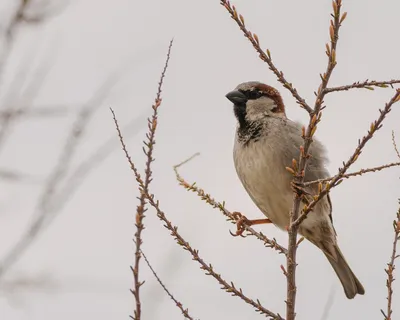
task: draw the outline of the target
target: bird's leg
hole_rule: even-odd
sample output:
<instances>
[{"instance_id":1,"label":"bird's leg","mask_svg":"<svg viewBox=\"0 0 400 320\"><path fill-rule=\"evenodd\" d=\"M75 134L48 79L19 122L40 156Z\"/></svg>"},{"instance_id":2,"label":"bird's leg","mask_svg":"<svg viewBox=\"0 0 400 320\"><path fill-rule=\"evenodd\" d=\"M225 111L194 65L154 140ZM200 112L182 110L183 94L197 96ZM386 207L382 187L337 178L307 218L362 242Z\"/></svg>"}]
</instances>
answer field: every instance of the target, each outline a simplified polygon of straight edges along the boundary
<instances>
[{"instance_id":1,"label":"bird's leg","mask_svg":"<svg viewBox=\"0 0 400 320\"><path fill-rule=\"evenodd\" d=\"M246 226L250 226L259 224L263 224L272 223L272 221L267 218L261 219L250 220L243 215L239 212L233 212L232 214L236 221L237 228L236 233L232 233L230 230L231 235L237 237L235 236L240 236L244 237L243 234L244 231Z\"/></svg>"}]
</instances>

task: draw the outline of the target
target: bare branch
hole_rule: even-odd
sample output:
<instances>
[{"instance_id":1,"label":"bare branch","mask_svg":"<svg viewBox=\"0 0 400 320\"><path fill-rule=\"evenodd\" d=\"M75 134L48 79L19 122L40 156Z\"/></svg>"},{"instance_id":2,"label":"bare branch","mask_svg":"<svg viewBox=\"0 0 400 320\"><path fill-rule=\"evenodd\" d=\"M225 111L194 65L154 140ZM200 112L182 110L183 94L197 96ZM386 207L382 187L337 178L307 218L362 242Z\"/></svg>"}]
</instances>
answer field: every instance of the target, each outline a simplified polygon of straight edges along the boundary
<instances>
[{"instance_id":1,"label":"bare branch","mask_svg":"<svg viewBox=\"0 0 400 320\"><path fill-rule=\"evenodd\" d=\"M360 176L366 173L381 171L381 170L389 168L394 167L400 166L400 162L394 162L396 163L392 163L376 167L364 169L362 169L358 171L347 174L342 175L341 179L349 178L355 176ZM306 182L305 181L304 186L307 186L320 183L328 182L335 178L335 176L332 177Z\"/></svg>"},{"instance_id":2,"label":"bare branch","mask_svg":"<svg viewBox=\"0 0 400 320\"><path fill-rule=\"evenodd\" d=\"M186 190L191 191L195 193L204 201L213 207L218 209L229 219L226 219L235 225L237 221L236 218L230 211L225 208L225 202L218 202L208 194L204 190L200 188L195 183L189 184L185 179L181 177L179 173L178 168L185 164L194 158L194 157L200 155L197 153L192 156L179 164L174 166L175 175L180 185L184 187ZM260 232L255 231L254 229L247 225L244 225L245 229L248 233L248 235L251 235L262 241L266 247L271 248L283 254L287 255L287 249L282 246L278 244L275 238L270 239Z\"/></svg>"},{"instance_id":3,"label":"bare branch","mask_svg":"<svg viewBox=\"0 0 400 320\"><path fill-rule=\"evenodd\" d=\"M141 320L141 311L140 288L143 284L139 279L139 270L141 254L142 237L141 235L144 228L143 220L145 216L144 213L148 210L145 208L146 204L146 193L148 193L148 189L152 179L151 163L154 161L153 152L155 141L155 136L157 125L158 109L161 104L161 96L162 86L166 71L168 67L173 40L171 40L168 50L166 59L159 83L155 101L152 107L153 111L152 119L148 119L148 132L146 135L148 141L144 141L145 148L143 150L146 156L145 171L145 178L139 202L136 213L136 220L135 227L136 225L135 241L136 247L134 267L131 267L134 278L134 289L131 291L135 297L136 309L134 312L134 320ZM114 117L115 118L114 110L111 110Z\"/></svg>"},{"instance_id":4,"label":"bare branch","mask_svg":"<svg viewBox=\"0 0 400 320\"><path fill-rule=\"evenodd\" d=\"M395 260L400 256L396 254L397 250L397 245L400 240L400 198L399 200L399 208L397 212L397 219L393 221L394 234L394 238L392 248L392 252L390 260L385 271L387 275L387 279L386 284L388 293L387 300L388 300L386 314L382 309L381 312L383 315L385 320L393 320L392 316L393 312L392 307L393 289L392 285L395 279L394 276L395 264Z\"/></svg>"},{"instance_id":5,"label":"bare branch","mask_svg":"<svg viewBox=\"0 0 400 320\"><path fill-rule=\"evenodd\" d=\"M140 249L140 253L142 254L145 261L149 268L153 274L155 278L156 278L160 285L170 298L172 300L173 300L176 305L181 311L185 318L188 319L193 320L193 319L189 314L188 309L184 309L184 308L181 302L176 299L167 288L161 280L153 268L148 259L142 250L143 249Z\"/></svg>"},{"instance_id":6,"label":"bare branch","mask_svg":"<svg viewBox=\"0 0 400 320\"><path fill-rule=\"evenodd\" d=\"M245 26L244 19L242 15L238 13L234 5L231 6L230 2L225 0L221 0L221 5L223 5L238 25L244 34L246 38L250 41L255 49L259 54L260 59L267 63L270 69L276 76L278 80L292 95L296 100L299 105L310 113L313 112L311 108L302 97L298 94L297 90L293 87L292 83L289 83L285 78L283 72L279 71L276 67L272 61L270 51L267 49L265 53L260 46L258 36L254 33L250 32Z\"/></svg>"},{"instance_id":7,"label":"bare branch","mask_svg":"<svg viewBox=\"0 0 400 320\"><path fill-rule=\"evenodd\" d=\"M251 305L259 312L272 319L279 320L284 320L281 316L270 311L262 306L259 300L255 301L249 298L243 293L242 289L237 289L234 284L223 279L221 275L216 272L211 264L207 264L199 255L199 251L192 248L188 242L178 233L178 227L172 224L170 220L168 220L164 212L160 208L159 201L155 200L153 195L146 193L146 198L149 203L156 211L159 219L164 222L164 226L169 230L176 241L180 246L192 255L193 260L198 262L201 266L200 268L205 271L207 275L210 275L217 280L225 291L241 298L242 300ZM139 185L141 193L144 193L144 182L139 173L127 150L125 143L113 110L111 109L119 138L123 150L131 168Z\"/></svg>"},{"instance_id":8,"label":"bare branch","mask_svg":"<svg viewBox=\"0 0 400 320\"><path fill-rule=\"evenodd\" d=\"M362 88L370 90L374 90L374 88L372 87L386 88L390 86L393 88L393 84L399 84L400 80L378 81L372 81L366 80L363 82L354 82L353 84L336 87L326 88L324 89L325 94L332 93L330 92L347 91L353 89Z\"/></svg>"},{"instance_id":9,"label":"bare branch","mask_svg":"<svg viewBox=\"0 0 400 320\"><path fill-rule=\"evenodd\" d=\"M324 91L328 84L332 73L336 65L336 50L339 34L339 30L341 25L347 14L340 15L341 4L341 0L335 0L332 2L333 8L333 20L331 20L329 31L330 37L330 45L326 45L327 50L328 62L325 73L320 76L322 81L317 91L313 112L309 112L310 116L309 124L307 130L303 130L304 145L301 150L298 168L294 168L295 172L293 183L301 185L304 183L304 179L307 162L309 156L308 152L312 142L312 138L316 131L317 125L321 118L321 111L325 94ZM296 286L296 268L297 236L299 223L295 223L299 220L299 215L301 199L301 195L294 192L292 209L290 213L290 219L288 231L289 242L288 246L287 265L287 283L286 316L287 320L294 320L296 316L295 309L297 287Z\"/></svg>"},{"instance_id":10,"label":"bare branch","mask_svg":"<svg viewBox=\"0 0 400 320\"><path fill-rule=\"evenodd\" d=\"M396 153L399 159L400 159L400 153L395 140L395 134L393 130L392 133L392 142Z\"/></svg>"},{"instance_id":11,"label":"bare branch","mask_svg":"<svg viewBox=\"0 0 400 320\"><path fill-rule=\"evenodd\" d=\"M343 181L343 177L351 166L357 160L368 141L373 137L375 132L379 130L382 126L382 124L386 116L391 110L392 105L400 100L400 89L397 89L395 94L388 103L386 103L383 110L379 109L380 114L377 120L371 123L370 128L367 134L360 141L359 139L358 145L348 161L343 163L343 167L339 168L337 176L336 174L320 193L314 197L314 200L303 208L301 215L293 223L293 225L297 226L306 218L308 213L313 209L319 200L327 194L330 190L338 185Z\"/></svg>"}]
</instances>

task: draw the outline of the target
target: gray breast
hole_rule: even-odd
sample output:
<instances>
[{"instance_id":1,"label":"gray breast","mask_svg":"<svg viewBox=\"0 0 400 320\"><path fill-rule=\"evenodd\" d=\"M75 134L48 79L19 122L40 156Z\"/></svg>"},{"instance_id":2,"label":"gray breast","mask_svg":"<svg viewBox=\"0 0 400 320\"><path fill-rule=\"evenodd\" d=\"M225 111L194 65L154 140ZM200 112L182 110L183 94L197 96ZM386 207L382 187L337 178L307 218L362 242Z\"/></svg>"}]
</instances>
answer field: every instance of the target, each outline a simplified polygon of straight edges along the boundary
<instances>
[{"instance_id":1,"label":"gray breast","mask_svg":"<svg viewBox=\"0 0 400 320\"><path fill-rule=\"evenodd\" d=\"M283 229L289 224L289 214L293 200L293 196L290 187L291 176L285 168L288 164L284 165L283 158L284 154L273 144L274 134L263 136L260 139L251 141L246 144L241 143L237 138L234 147L234 162L238 176L249 195L257 206L274 224Z\"/></svg>"}]
</instances>

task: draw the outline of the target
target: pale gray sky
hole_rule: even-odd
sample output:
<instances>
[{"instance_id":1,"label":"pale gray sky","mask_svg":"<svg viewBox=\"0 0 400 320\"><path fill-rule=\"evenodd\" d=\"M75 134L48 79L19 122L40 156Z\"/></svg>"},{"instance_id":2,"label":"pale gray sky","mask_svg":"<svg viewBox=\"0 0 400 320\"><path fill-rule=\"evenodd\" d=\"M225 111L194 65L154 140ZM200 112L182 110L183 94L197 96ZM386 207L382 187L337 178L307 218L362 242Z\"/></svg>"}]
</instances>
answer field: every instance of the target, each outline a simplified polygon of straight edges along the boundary
<instances>
[{"instance_id":1,"label":"pale gray sky","mask_svg":"<svg viewBox=\"0 0 400 320\"><path fill-rule=\"evenodd\" d=\"M33 106L60 104L76 108L89 99L110 74L120 70L120 79L89 125L85 141L74 159L74 164L83 160L105 140L116 136L109 107L113 107L121 125L136 117L142 120L136 129L139 133L127 143L132 156L141 169L144 158L140 145L145 132L144 112L150 113L169 40L174 37L175 41L164 87L155 155L153 191L160 200L162 207L184 236L217 271L242 288L251 298L259 298L266 307L283 314L286 283L279 266L285 263L285 259L252 238L232 238L228 232L235 227L226 222L221 214L176 184L172 166L198 151L202 155L183 168L181 173L190 181L195 181L219 201L225 200L228 209L244 212L248 217L257 218L261 215L240 184L233 167L232 152L235 121L230 103L224 95L241 82L252 80L263 81L281 90L290 119L306 122L307 115L282 88L217 0L190 1L72 0L62 13L50 19L43 25L20 28L3 77L0 92L4 92L21 66L55 62ZM40 276L52 281L56 288L0 293L0 318L9 320L70 319L126 319L133 313L132 278L129 268L133 261L134 216L138 192L122 151L118 148L88 178L52 225L38 240L8 274L8 279ZM386 306L385 268L389 258L393 236L392 225L400 195L400 169L396 168L346 181L332 192L334 221L343 253L366 289L366 295L348 301L333 271L319 250L305 242L300 246L298 276L298 319L320 319L330 292L336 290L329 319L381 319L380 309ZM303 1L235 0L235 4L245 18L247 26L258 35L262 46L271 50L273 60L306 99L311 102L326 65L325 47L331 10L330 1ZM378 80L398 78L400 47L398 39L400 2L395 1L343 0L344 11L349 12L340 36L337 55L338 65L332 78L332 85L341 85L364 79ZM205 275L187 253L182 252L150 209L146 216L143 248L164 282L196 319L262 319L250 306L220 290L214 279ZM375 91L361 90L329 95L317 135L327 146L330 159L329 169L332 174L349 156L384 104L394 94L392 89L380 89ZM0 165L29 173L41 181L53 167L75 116L71 115L57 118L18 121L1 153ZM13 184L2 182L1 207L0 258L14 244L32 218L35 201L41 189L39 183ZM391 129L399 131L400 105L395 105L383 127L364 151L354 169L394 162L396 158L391 142ZM147 268L143 264L140 277L147 282L142 288L143 319L181 319L182 315L157 284ZM262 226L258 229L286 244L286 234L272 226ZM15 0L0 6L2 16L7 17ZM394 306L400 305L400 285L395 281ZM24 103L24 97L20 96L17 103ZM400 314L396 306L394 318Z\"/></svg>"}]
</instances>

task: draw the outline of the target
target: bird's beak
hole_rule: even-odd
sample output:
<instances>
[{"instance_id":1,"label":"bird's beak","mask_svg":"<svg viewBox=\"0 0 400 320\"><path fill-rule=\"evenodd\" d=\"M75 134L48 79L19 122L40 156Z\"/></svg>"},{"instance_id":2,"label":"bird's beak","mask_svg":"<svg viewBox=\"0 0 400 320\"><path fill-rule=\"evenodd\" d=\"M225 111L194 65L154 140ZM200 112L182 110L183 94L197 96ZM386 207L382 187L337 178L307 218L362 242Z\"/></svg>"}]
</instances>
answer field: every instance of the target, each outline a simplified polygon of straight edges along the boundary
<instances>
[{"instance_id":1,"label":"bird's beak","mask_svg":"<svg viewBox=\"0 0 400 320\"><path fill-rule=\"evenodd\" d=\"M238 91L232 91L227 94L226 93L226 98L232 102L233 103L237 105L244 104L246 103L248 99L246 97L242 92Z\"/></svg>"}]
</instances>

